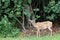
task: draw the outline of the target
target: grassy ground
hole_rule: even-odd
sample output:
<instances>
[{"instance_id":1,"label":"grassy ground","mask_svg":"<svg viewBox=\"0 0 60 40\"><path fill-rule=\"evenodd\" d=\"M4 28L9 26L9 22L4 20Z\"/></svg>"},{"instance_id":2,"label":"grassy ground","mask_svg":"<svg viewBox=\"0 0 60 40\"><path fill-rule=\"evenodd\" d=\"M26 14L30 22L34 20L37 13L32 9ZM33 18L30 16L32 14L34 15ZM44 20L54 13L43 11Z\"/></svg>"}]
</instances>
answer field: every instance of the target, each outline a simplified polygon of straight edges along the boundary
<instances>
[{"instance_id":1,"label":"grassy ground","mask_svg":"<svg viewBox=\"0 0 60 40\"><path fill-rule=\"evenodd\" d=\"M13 37L1 38L0 36L0 40L60 40L60 34L55 34L52 36L44 35L38 38L37 39L36 35L32 36L34 35L23 37L17 37L11 38Z\"/></svg>"}]
</instances>

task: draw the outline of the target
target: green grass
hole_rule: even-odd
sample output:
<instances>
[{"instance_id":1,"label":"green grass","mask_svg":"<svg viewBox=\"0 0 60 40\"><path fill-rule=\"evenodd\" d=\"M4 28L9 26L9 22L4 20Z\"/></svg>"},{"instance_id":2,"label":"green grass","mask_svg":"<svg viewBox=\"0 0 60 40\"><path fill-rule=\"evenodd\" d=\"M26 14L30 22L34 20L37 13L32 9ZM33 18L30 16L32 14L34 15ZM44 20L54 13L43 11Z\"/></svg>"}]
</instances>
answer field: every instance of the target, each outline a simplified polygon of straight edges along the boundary
<instances>
[{"instance_id":1,"label":"green grass","mask_svg":"<svg viewBox=\"0 0 60 40\"><path fill-rule=\"evenodd\" d=\"M8 37L4 38L0 37L0 40L60 40L60 34L55 34L52 36L44 35L40 37L37 38L35 34L34 36L32 35L24 37L17 37L11 38L13 37Z\"/></svg>"}]
</instances>

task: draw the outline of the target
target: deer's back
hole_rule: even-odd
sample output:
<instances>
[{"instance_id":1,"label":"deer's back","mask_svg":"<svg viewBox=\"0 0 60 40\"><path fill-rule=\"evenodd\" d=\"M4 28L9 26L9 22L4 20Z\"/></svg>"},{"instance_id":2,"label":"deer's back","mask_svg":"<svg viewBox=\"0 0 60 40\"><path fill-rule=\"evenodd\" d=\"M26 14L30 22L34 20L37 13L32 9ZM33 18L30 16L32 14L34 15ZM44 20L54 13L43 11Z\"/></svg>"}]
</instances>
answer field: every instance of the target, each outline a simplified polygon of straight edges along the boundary
<instances>
[{"instance_id":1,"label":"deer's back","mask_svg":"<svg viewBox=\"0 0 60 40\"><path fill-rule=\"evenodd\" d=\"M44 28L52 27L52 22L48 21L44 21L46 22L37 22L36 25L37 28L46 29Z\"/></svg>"}]
</instances>

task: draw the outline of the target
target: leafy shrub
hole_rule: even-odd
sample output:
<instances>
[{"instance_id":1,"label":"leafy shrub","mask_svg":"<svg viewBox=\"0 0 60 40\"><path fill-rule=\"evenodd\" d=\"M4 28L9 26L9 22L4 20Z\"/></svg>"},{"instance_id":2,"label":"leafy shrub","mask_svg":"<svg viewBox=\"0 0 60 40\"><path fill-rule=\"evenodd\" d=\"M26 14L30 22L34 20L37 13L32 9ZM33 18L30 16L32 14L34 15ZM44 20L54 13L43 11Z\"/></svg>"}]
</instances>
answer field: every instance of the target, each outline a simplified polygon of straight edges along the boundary
<instances>
[{"instance_id":1,"label":"leafy shrub","mask_svg":"<svg viewBox=\"0 0 60 40\"><path fill-rule=\"evenodd\" d=\"M55 4L55 0L51 0L47 6L44 6L44 11L49 14L46 16L46 19L49 19L49 20L54 20L59 17L58 16L60 16L60 1L59 1ZM51 13L50 13L51 12ZM51 14L51 15L50 15Z\"/></svg>"},{"instance_id":2,"label":"leafy shrub","mask_svg":"<svg viewBox=\"0 0 60 40\"><path fill-rule=\"evenodd\" d=\"M16 33L19 33L19 29L17 28L12 27L15 25L11 25L14 23L9 22L9 21L6 15L4 15L4 16L0 22L0 33L4 35L4 36L8 36L10 35L8 34L12 34L10 36L12 35L14 36L18 34Z\"/></svg>"}]
</instances>

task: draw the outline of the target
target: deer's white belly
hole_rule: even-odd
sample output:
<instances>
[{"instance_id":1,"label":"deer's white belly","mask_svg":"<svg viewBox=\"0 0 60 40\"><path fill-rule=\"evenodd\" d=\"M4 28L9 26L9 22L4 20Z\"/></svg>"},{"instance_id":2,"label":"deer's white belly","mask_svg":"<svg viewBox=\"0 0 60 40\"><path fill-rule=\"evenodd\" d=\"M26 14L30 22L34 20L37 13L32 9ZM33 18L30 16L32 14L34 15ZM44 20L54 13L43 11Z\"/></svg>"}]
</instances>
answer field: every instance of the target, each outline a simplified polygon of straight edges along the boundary
<instances>
[{"instance_id":1,"label":"deer's white belly","mask_svg":"<svg viewBox=\"0 0 60 40\"><path fill-rule=\"evenodd\" d=\"M49 27L42 27L39 29L47 29Z\"/></svg>"}]
</instances>

